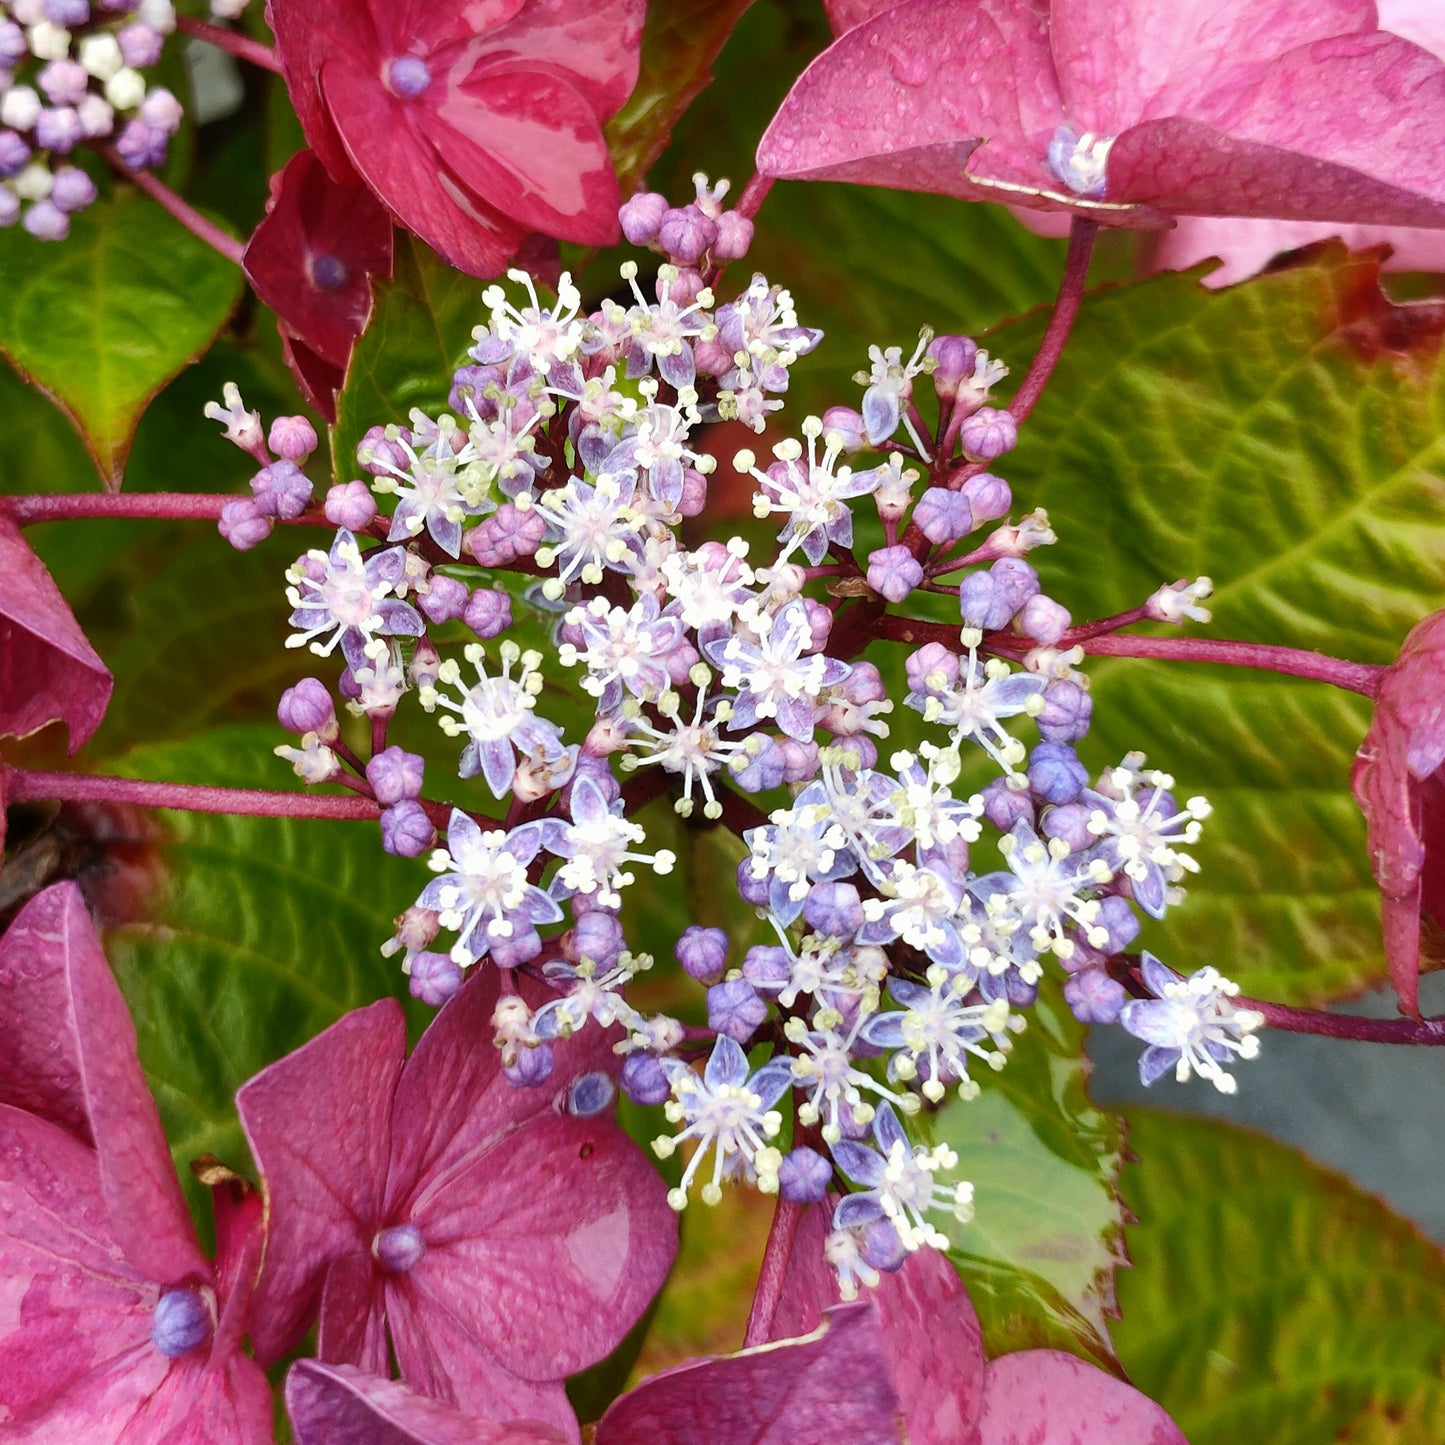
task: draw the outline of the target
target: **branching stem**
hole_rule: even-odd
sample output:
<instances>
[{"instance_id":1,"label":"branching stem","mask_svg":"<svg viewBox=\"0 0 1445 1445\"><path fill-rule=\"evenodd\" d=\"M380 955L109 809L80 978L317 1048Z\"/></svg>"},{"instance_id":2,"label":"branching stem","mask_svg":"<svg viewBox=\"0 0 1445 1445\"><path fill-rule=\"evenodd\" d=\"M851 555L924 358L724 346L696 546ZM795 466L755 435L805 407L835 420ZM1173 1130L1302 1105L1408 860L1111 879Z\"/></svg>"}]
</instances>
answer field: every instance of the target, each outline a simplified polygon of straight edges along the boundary
<instances>
[{"instance_id":1,"label":"branching stem","mask_svg":"<svg viewBox=\"0 0 1445 1445\"><path fill-rule=\"evenodd\" d=\"M96 148L117 172L155 200L186 228L226 259L241 267L244 247L242 243L202 215L178 194L152 173L131 168L111 145L101 143Z\"/></svg>"},{"instance_id":2,"label":"branching stem","mask_svg":"<svg viewBox=\"0 0 1445 1445\"><path fill-rule=\"evenodd\" d=\"M1056 304L1043 338L1024 379L1008 409L1020 425L1027 418L1046 386L1062 352L1079 309L1099 224L1090 218L1075 215L1071 226L1065 267Z\"/></svg>"},{"instance_id":3,"label":"branching stem","mask_svg":"<svg viewBox=\"0 0 1445 1445\"><path fill-rule=\"evenodd\" d=\"M276 74L281 74L281 67L275 52L270 48L237 31L178 13L176 17L176 28L181 33L203 41L234 56Z\"/></svg>"}]
</instances>

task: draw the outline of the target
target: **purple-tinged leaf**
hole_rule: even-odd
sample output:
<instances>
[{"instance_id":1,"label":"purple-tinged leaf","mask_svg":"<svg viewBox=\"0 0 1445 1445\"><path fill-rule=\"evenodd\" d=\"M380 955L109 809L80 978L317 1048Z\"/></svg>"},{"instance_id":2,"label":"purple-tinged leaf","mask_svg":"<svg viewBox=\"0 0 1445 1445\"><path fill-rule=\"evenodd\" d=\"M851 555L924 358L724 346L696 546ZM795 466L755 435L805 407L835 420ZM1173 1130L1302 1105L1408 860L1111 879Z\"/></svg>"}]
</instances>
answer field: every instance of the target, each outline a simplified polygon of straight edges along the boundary
<instances>
[{"instance_id":1,"label":"purple-tinged leaf","mask_svg":"<svg viewBox=\"0 0 1445 1445\"><path fill-rule=\"evenodd\" d=\"M91 736L99 725L110 697L114 679L84 635L46 568L32 551L9 514L0 507L0 735L25 736L59 719L66 723L72 752Z\"/></svg>"},{"instance_id":2,"label":"purple-tinged leaf","mask_svg":"<svg viewBox=\"0 0 1445 1445\"><path fill-rule=\"evenodd\" d=\"M900 1402L889 1382L877 1313L862 1303L829 1310L814 1332L724 1357L688 1363L645 1381L610 1407L597 1428L596 1445L628 1445L645 1440L652 1445L836 1445L895 1445L900 1438Z\"/></svg>"},{"instance_id":3,"label":"purple-tinged leaf","mask_svg":"<svg viewBox=\"0 0 1445 1445\"><path fill-rule=\"evenodd\" d=\"M401 1384L342 1365L327 1365L315 1360L302 1360L293 1365L286 1378L285 1399L298 1445L564 1445L565 1436L544 1424L525 1421L496 1424L477 1420L442 1402L417 1393Z\"/></svg>"}]
</instances>

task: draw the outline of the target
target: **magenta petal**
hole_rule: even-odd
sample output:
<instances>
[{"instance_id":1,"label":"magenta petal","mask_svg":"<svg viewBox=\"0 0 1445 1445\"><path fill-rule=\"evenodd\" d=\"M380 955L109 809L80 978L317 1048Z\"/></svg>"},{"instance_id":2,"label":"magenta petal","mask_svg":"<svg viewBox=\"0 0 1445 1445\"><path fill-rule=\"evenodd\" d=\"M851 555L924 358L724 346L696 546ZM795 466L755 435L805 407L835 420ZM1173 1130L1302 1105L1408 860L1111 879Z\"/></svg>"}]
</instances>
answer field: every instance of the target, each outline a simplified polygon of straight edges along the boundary
<instances>
[{"instance_id":1,"label":"magenta petal","mask_svg":"<svg viewBox=\"0 0 1445 1445\"><path fill-rule=\"evenodd\" d=\"M234 1355L225 1369L209 1368L198 1358L188 1357L174 1363L159 1387L147 1397L115 1439L117 1445L272 1445L274 1434L272 1395L266 1377L252 1359ZM95 1437L88 1431L82 1437L89 1444Z\"/></svg>"},{"instance_id":2,"label":"magenta petal","mask_svg":"<svg viewBox=\"0 0 1445 1445\"><path fill-rule=\"evenodd\" d=\"M1060 1351L1034 1350L1006 1355L988 1366L981 1417L971 1445L1039 1445L1055 1441L1078 1445L1188 1445L1185 1437L1163 1409L1141 1393L1094 1366Z\"/></svg>"},{"instance_id":3,"label":"magenta petal","mask_svg":"<svg viewBox=\"0 0 1445 1445\"><path fill-rule=\"evenodd\" d=\"M405 1052L405 1023L398 1002L386 999L347 1015L303 1047L262 1071L237 1092L237 1108L267 1193L269 1233L263 1271L254 1303L251 1337L257 1358L269 1365L298 1340L317 1310L324 1273L335 1256L368 1248L379 1221L390 1146L393 1095Z\"/></svg>"},{"instance_id":4,"label":"magenta petal","mask_svg":"<svg viewBox=\"0 0 1445 1445\"><path fill-rule=\"evenodd\" d=\"M905 1408L911 1445L956 1445L967 1437L978 1413L986 1369L979 1322L960 1278L944 1256L926 1248L913 1254L898 1272L883 1275L877 1288L867 1293L879 1312L883 1354L891 1382ZM831 1203L809 1207L798 1230L772 1332L774 1338L803 1334L815 1327L824 1310L838 1301L834 1274L823 1258L823 1244L830 1230Z\"/></svg>"},{"instance_id":5,"label":"magenta petal","mask_svg":"<svg viewBox=\"0 0 1445 1445\"><path fill-rule=\"evenodd\" d=\"M367 0L329 0L324 9L309 0L267 0L266 17L276 37L276 49L291 100L310 148L319 155L334 180L343 184L354 176L349 156L322 97L319 82L322 62L345 45L362 66L377 49L375 27Z\"/></svg>"},{"instance_id":6,"label":"magenta petal","mask_svg":"<svg viewBox=\"0 0 1445 1445\"><path fill-rule=\"evenodd\" d=\"M732 1356L689 1363L647 1380L610 1406L598 1428L596 1445L627 1445L643 1441L656 1445L832 1445L895 1445L900 1438L900 1404L882 1369L880 1328L873 1307L861 1303L830 1310L814 1335L748 1350Z\"/></svg>"},{"instance_id":7,"label":"magenta petal","mask_svg":"<svg viewBox=\"0 0 1445 1445\"><path fill-rule=\"evenodd\" d=\"M547 1426L525 1422L490 1424L462 1414L451 1406L418 1394L399 1383L343 1366L330 1366L304 1359L293 1366L286 1377L285 1397L298 1445L564 1445L565 1436Z\"/></svg>"},{"instance_id":8,"label":"magenta petal","mask_svg":"<svg viewBox=\"0 0 1445 1445\"><path fill-rule=\"evenodd\" d=\"M835 37L894 6L899 0L822 0Z\"/></svg>"},{"instance_id":9,"label":"magenta petal","mask_svg":"<svg viewBox=\"0 0 1445 1445\"><path fill-rule=\"evenodd\" d=\"M326 1275L320 1307L318 1353L323 1361L353 1365L373 1373L389 1373L389 1362L384 1291L369 1252L352 1251L335 1257Z\"/></svg>"},{"instance_id":10,"label":"magenta petal","mask_svg":"<svg viewBox=\"0 0 1445 1445\"><path fill-rule=\"evenodd\" d=\"M0 735L25 736L58 719L66 723L72 752L94 733L104 714L114 684L110 673L89 643L46 568L25 541L10 515L0 506Z\"/></svg>"}]
</instances>

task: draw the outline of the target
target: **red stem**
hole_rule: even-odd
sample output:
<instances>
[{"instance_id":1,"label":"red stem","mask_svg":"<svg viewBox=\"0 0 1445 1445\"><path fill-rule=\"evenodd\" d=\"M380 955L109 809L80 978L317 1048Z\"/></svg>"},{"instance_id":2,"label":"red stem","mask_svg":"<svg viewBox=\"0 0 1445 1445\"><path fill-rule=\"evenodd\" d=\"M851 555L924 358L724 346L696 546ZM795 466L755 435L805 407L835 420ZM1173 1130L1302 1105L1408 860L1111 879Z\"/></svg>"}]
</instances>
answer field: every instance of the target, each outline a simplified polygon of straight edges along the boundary
<instances>
[{"instance_id":1,"label":"red stem","mask_svg":"<svg viewBox=\"0 0 1445 1445\"><path fill-rule=\"evenodd\" d=\"M173 190L152 173L131 169L112 146L100 143L96 148L119 173L157 201L186 228L225 258L238 266L242 264L243 244L203 216Z\"/></svg>"},{"instance_id":2,"label":"red stem","mask_svg":"<svg viewBox=\"0 0 1445 1445\"><path fill-rule=\"evenodd\" d=\"M1079 309L1099 223L1076 214L1071 225L1066 263L1055 307L1040 345L1023 382L1008 409L1019 424L1029 415L1044 389L1061 354Z\"/></svg>"},{"instance_id":3,"label":"red stem","mask_svg":"<svg viewBox=\"0 0 1445 1445\"><path fill-rule=\"evenodd\" d=\"M775 183L774 178L755 172L747 183L738 199L735 210L749 219L753 219Z\"/></svg>"},{"instance_id":4,"label":"red stem","mask_svg":"<svg viewBox=\"0 0 1445 1445\"><path fill-rule=\"evenodd\" d=\"M176 18L176 28L180 32L210 44L240 59L277 74L282 73L278 58L272 49L236 31L187 16L178 14Z\"/></svg>"},{"instance_id":5,"label":"red stem","mask_svg":"<svg viewBox=\"0 0 1445 1445\"><path fill-rule=\"evenodd\" d=\"M780 1301L784 1281L805 1206L779 1197L776 1204L746 1331L744 1347L748 1348L767 1343Z\"/></svg>"},{"instance_id":6,"label":"red stem","mask_svg":"<svg viewBox=\"0 0 1445 1445\"><path fill-rule=\"evenodd\" d=\"M110 518L157 520L216 520L228 502L241 500L244 494L158 493L112 494L106 493L22 495L0 498L0 505L21 527L44 522ZM285 525L333 527L320 508L312 508L295 519L276 519Z\"/></svg>"},{"instance_id":7,"label":"red stem","mask_svg":"<svg viewBox=\"0 0 1445 1445\"><path fill-rule=\"evenodd\" d=\"M1445 1045L1445 1018L1428 1018L1420 1021L1405 1019L1377 1019L1295 1008L1276 1003L1240 998L1235 1001L1235 1007L1254 1009L1263 1014L1268 1026L1279 1030L1347 1040L1393 1044L1424 1045Z\"/></svg>"}]
</instances>

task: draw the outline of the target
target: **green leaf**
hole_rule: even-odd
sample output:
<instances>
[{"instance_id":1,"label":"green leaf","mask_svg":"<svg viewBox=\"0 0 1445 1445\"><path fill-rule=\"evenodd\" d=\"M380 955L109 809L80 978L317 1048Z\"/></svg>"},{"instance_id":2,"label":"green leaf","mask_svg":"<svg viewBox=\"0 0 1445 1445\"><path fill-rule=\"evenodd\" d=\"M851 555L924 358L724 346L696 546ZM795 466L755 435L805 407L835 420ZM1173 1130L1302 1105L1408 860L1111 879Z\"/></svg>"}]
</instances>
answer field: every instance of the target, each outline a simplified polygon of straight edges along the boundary
<instances>
[{"instance_id":1,"label":"green leaf","mask_svg":"<svg viewBox=\"0 0 1445 1445\"><path fill-rule=\"evenodd\" d=\"M470 346L472 329L487 320L481 297L488 284L452 269L419 241L397 231L393 279L378 284L370 323L354 348L338 405L338 421L330 433L335 476L344 480L356 474L355 447L370 426L405 422L412 407L418 407L431 416L446 409L454 371Z\"/></svg>"},{"instance_id":2,"label":"green leaf","mask_svg":"<svg viewBox=\"0 0 1445 1445\"><path fill-rule=\"evenodd\" d=\"M1379 352L1380 338L1410 320L1393 313L1376 287L1376 262L1334 251L1316 263L1211 294L1190 275L1171 275L1089 296L1057 370L1016 451L997 466L1013 485L1016 512L1046 506L1060 542L1032 555L1047 589L1083 621L1140 605L1160 584L1205 573L1215 580L1213 635L1302 647L1366 662L1390 661L1406 632L1445 592L1445 383L1437 349L1424 345L1401 356ZM1179 795L1206 794L1216 809L1195 852L1203 868L1185 904L1146 931L1142 942L1184 972L1213 962L1253 994L1303 1004L1351 993L1382 977L1377 893L1368 869L1363 824L1348 791L1349 763L1369 720L1368 702L1324 685L1232 669L1097 658L1088 664L1095 698L1094 728L1080 751L1095 768L1138 748L1177 778ZM991 333L987 344L1021 375L1037 343L1042 321L1032 318Z\"/></svg>"},{"instance_id":3,"label":"green leaf","mask_svg":"<svg viewBox=\"0 0 1445 1445\"><path fill-rule=\"evenodd\" d=\"M1005 1068L995 1076L982 1066L974 1072L982 1089L976 1100L962 1101L954 1094L936 1114L920 1118L917 1132L929 1142L949 1144L959 1155L959 1167L949 1175L974 1184L975 1218L967 1224L936 1216L951 1242L950 1252L978 1311L989 1355L1031 1348L1063 1349L1117 1370L1106 1317L1114 1313L1114 1270L1124 1262L1122 1209L1115 1186L1124 1151L1120 1121L1094 1106L1085 1091L1089 1066L1083 1055L1083 1031L1051 982L1045 984Z\"/></svg>"},{"instance_id":4,"label":"green leaf","mask_svg":"<svg viewBox=\"0 0 1445 1445\"><path fill-rule=\"evenodd\" d=\"M209 1217L187 1168L191 1159L206 1152L255 1177L233 1105L234 1091L258 1070L305 1042L348 1010L405 990L398 962L379 955L396 915L413 901L428 877L423 867L382 853L374 824L169 813L157 814L165 836L159 845L159 891L144 919L111 930L106 947L137 1023L141 1060L158 1101L178 1169L190 1189L198 1223ZM285 771L270 752L277 738L271 729L238 727L206 732L189 742L136 749L113 768L126 776L244 787L285 788Z\"/></svg>"},{"instance_id":5,"label":"green leaf","mask_svg":"<svg viewBox=\"0 0 1445 1445\"><path fill-rule=\"evenodd\" d=\"M732 29L754 0L651 0L644 27L638 81L625 106L605 128L607 144L624 193L648 171L666 147L677 119L713 78L709 69Z\"/></svg>"},{"instance_id":6,"label":"green leaf","mask_svg":"<svg viewBox=\"0 0 1445 1445\"><path fill-rule=\"evenodd\" d=\"M1272 1445L1316 1445L1330 1440L1382 1445L1438 1439L1445 1401L1440 1364L1445 1355L1445 1257L1409 1224L1368 1194L1289 1147L1229 1125L1141 1109L1130 1112L1130 1145L1141 1161L1124 1174L1124 1194L1140 1221L1128 1236L1135 1266L1119 1281L1123 1319L1113 1333L1135 1384L1170 1410L1193 1445L1267 1441Z\"/></svg>"},{"instance_id":7,"label":"green leaf","mask_svg":"<svg viewBox=\"0 0 1445 1445\"><path fill-rule=\"evenodd\" d=\"M40 243L16 226L0 235L0 347L18 370L45 390L76 424L108 488L118 490L137 422L151 399L170 378L206 350L234 309L243 286L240 270L190 233L148 197L128 187L117 187L114 193L73 218L71 235L62 243Z\"/></svg>"}]
</instances>

